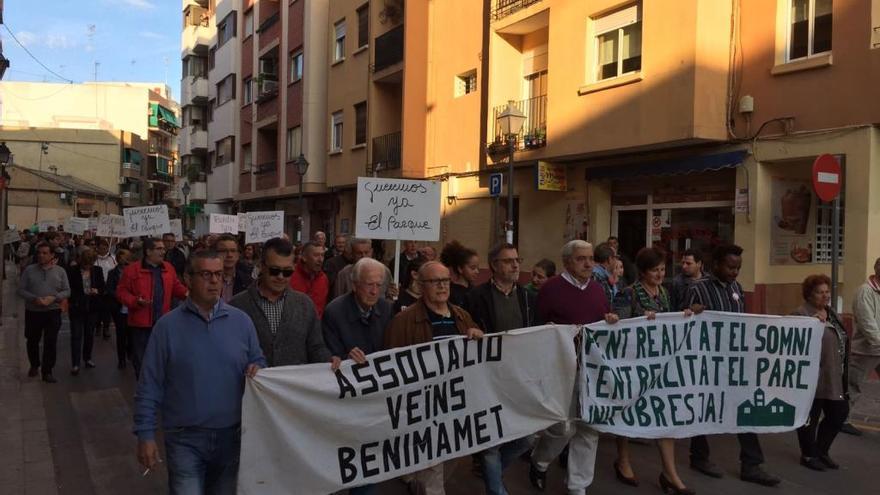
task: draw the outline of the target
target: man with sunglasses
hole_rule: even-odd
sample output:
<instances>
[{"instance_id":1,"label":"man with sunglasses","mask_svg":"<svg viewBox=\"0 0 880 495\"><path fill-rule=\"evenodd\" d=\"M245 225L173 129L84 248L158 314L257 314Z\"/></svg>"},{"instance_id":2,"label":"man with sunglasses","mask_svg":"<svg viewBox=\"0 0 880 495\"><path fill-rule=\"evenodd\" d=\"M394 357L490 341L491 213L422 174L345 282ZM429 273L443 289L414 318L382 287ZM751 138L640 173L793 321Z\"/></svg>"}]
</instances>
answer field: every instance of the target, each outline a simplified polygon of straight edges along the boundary
<instances>
[{"instance_id":1,"label":"man with sunglasses","mask_svg":"<svg viewBox=\"0 0 880 495\"><path fill-rule=\"evenodd\" d=\"M293 247L289 241L282 238L274 238L265 243L260 264L260 274L257 282L231 300L229 304L244 311L253 321L260 344L269 367L325 362L330 362L334 370L340 362L339 358L332 356L323 339L320 322L314 305L309 297L290 288L290 279L295 269Z\"/></svg>"}]
</instances>

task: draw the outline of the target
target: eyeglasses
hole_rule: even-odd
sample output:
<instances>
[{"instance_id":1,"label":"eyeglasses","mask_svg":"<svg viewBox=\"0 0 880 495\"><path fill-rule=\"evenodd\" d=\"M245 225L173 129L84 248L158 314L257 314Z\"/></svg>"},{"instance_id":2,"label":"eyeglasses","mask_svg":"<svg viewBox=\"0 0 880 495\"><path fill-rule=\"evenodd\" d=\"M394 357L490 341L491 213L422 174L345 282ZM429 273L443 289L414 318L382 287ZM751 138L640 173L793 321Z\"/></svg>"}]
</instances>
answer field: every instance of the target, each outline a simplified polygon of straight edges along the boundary
<instances>
[{"instance_id":1,"label":"eyeglasses","mask_svg":"<svg viewBox=\"0 0 880 495\"><path fill-rule=\"evenodd\" d=\"M522 264L524 260L520 257L516 258L500 258L495 261L497 261L504 264Z\"/></svg>"},{"instance_id":2,"label":"eyeglasses","mask_svg":"<svg viewBox=\"0 0 880 495\"><path fill-rule=\"evenodd\" d=\"M206 271L198 271L193 274L200 276L199 277L206 281L210 281L215 278L222 281L224 272L222 271L210 271L204 270Z\"/></svg>"},{"instance_id":3,"label":"eyeglasses","mask_svg":"<svg viewBox=\"0 0 880 495\"><path fill-rule=\"evenodd\" d=\"M451 278L443 278L439 279L424 279L420 281L427 285L432 285L438 288L446 286L449 286L451 282Z\"/></svg>"},{"instance_id":4,"label":"eyeglasses","mask_svg":"<svg viewBox=\"0 0 880 495\"><path fill-rule=\"evenodd\" d=\"M355 282L356 285L366 288L371 289L380 289L383 285L383 283L379 282L370 283L364 282Z\"/></svg>"},{"instance_id":5,"label":"eyeglasses","mask_svg":"<svg viewBox=\"0 0 880 495\"><path fill-rule=\"evenodd\" d=\"M281 275L285 278L291 277L294 272L294 268L285 268L271 267L267 267L267 270L270 276L276 277Z\"/></svg>"},{"instance_id":6,"label":"eyeglasses","mask_svg":"<svg viewBox=\"0 0 880 495\"><path fill-rule=\"evenodd\" d=\"M233 254L235 254L239 252L239 250L235 248L234 248L232 249L219 249L215 251L220 255Z\"/></svg>"}]
</instances>

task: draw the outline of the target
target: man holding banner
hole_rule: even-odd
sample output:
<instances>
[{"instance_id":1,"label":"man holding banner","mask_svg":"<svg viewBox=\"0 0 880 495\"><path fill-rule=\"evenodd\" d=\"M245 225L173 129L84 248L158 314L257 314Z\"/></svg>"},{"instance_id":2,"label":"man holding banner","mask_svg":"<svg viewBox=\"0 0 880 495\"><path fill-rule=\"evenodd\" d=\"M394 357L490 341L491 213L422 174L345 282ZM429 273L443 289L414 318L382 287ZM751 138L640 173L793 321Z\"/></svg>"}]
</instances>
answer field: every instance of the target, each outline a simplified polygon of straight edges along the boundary
<instances>
[{"instance_id":1,"label":"man holding banner","mask_svg":"<svg viewBox=\"0 0 880 495\"><path fill-rule=\"evenodd\" d=\"M745 300L743 290L737 279L742 263L742 248L736 245L719 245L712 253L713 269L712 274L692 285L687 293L687 304L696 315L705 310L739 313L745 313ZM740 445L741 477L743 481L751 482L766 486L776 486L782 480L762 469L764 458L757 434L753 433L738 433L738 438ZM708 476L715 478L722 478L722 472L709 458L710 450L706 435L699 435L691 438L691 467Z\"/></svg>"}]
</instances>

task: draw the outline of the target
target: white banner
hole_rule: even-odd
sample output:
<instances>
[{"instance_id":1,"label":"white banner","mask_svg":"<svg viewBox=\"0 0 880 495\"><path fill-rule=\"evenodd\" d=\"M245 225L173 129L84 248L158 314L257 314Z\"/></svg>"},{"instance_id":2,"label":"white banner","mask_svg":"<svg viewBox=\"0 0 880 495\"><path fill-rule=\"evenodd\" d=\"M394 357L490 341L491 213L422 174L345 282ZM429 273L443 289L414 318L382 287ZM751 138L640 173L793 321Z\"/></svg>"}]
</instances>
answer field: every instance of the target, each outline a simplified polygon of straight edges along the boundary
<instances>
[{"instance_id":1,"label":"white banner","mask_svg":"<svg viewBox=\"0 0 880 495\"><path fill-rule=\"evenodd\" d=\"M4 234L4 244L9 244L21 241L21 239L19 231L12 229L8 229Z\"/></svg>"},{"instance_id":2,"label":"white banner","mask_svg":"<svg viewBox=\"0 0 880 495\"><path fill-rule=\"evenodd\" d=\"M173 219L169 220L169 223L171 231L174 235L177 242L182 242L183 240L182 223L182 219Z\"/></svg>"},{"instance_id":3,"label":"white banner","mask_svg":"<svg viewBox=\"0 0 880 495\"><path fill-rule=\"evenodd\" d=\"M265 495L297 493L319 494L390 479L537 432L569 416L576 373L576 354L573 341L577 326L546 326L491 335L477 341L455 338L370 354L365 365L357 366L351 361L344 362L337 374L331 372L327 363L261 370L255 379L247 381L243 402L241 467L239 473L239 493Z\"/></svg>"},{"instance_id":4,"label":"white banner","mask_svg":"<svg viewBox=\"0 0 880 495\"><path fill-rule=\"evenodd\" d=\"M440 182L358 177L358 184L356 219L356 237L371 239L392 239L426 241L438 241L440 233Z\"/></svg>"},{"instance_id":5,"label":"white banner","mask_svg":"<svg viewBox=\"0 0 880 495\"><path fill-rule=\"evenodd\" d=\"M92 230L93 231L97 229L97 225L98 219L97 217L88 217L88 230Z\"/></svg>"},{"instance_id":6,"label":"white banner","mask_svg":"<svg viewBox=\"0 0 880 495\"><path fill-rule=\"evenodd\" d=\"M239 230L239 216L213 213L209 217L209 233L223 234L225 233L238 234Z\"/></svg>"},{"instance_id":7,"label":"white banner","mask_svg":"<svg viewBox=\"0 0 880 495\"><path fill-rule=\"evenodd\" d=\"M640 438L684 438L704 434L752 432L767 433L790 431L805 423L815 394L824 326L817 318L784 317L714 312L707 312L687 318L680 313L658 314L656 319L634 318L611 325L596 323L585 327L580 389L582 418L600 431Z\"/></svg>"},{"instance_id":8,"label":"white banner","mask_svg":"<svg viewBox=\"0 0 880 495\"><path fill-rule=\"evenodd\" d=\"M88 218L70 217L65 220L64 227L65 232L72 233L70 234L80 235L84 234L87 229L88 231Z\"/></svg>"},{"instance_id":9,"label":"white banner","mask_svg":"<svg viewBox=\"0 0 880 495\"><path fill-rule=\"evenodd\" d=\"M171 231L170 226L167 205L152 205L140 207L125 208L123 212L128 232L128 236L147 236L157 238Z\"/></svg>"},{"instance_id":10,"label":"white banner","mask_svg":"<svg viewBox=\"0 0 880 495\"><path fill-rule=\"evenodd\" d=\"M247 213L247 228L245 232L245 243L261 243L277 237L282 237L284 233L284 211L257 211Z\"/></svg>"},{"instance_id":11,"label":"white banner","mask_svg":"<svg viewBox=\"0 0 880 495\"><path fill-rule=\"evenodd\" d=\"M237 213L238 223L238 232L246 232L248 224L248 217L247 213Z\"/></svg>"},{"instance_id":12,"label":"white banner","mask_svg":"<svg viewBox=\"0 0 880 495\"><path fill-rule=\"evenodd\" d=\"M120 215L110 214L98 216L96 235L100 237L128 237L128 230L126 226L124 217Z\"/></svg>"}]
</instances>

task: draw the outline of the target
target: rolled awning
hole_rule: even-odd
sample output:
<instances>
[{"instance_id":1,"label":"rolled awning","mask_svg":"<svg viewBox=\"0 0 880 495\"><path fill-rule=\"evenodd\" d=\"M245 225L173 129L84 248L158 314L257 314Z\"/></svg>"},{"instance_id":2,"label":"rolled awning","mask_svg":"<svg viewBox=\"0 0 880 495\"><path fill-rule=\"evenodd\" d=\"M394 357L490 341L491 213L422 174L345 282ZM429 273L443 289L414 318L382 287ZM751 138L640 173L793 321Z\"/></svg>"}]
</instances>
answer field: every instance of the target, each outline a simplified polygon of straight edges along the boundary
<instances>
[{"instance_id":1,"label":"rolled awning","mask_svg":"<svg viewBox=\"0 0 880 495\"><path fill-rule=\"evenodd\" d=\"M167 124L178 128L180 127L178 123L177 118L172 111L156 103L150 103L150 125L157 128L160 121L161 121Z\"/></svg>"},{"instance_id":2,"label":"rolled awning","mask_svg":"<svg viewBox=\"0 0 880 495\"><path fill-rule=\"evenodd\" d=\"M745 149L709 155L691 156L682 158L595 167L586 169L586 180L607 179L620 179L641 176L663 176L715 171L740 166L748 153Z\"/></svg>"}]
</instances>

